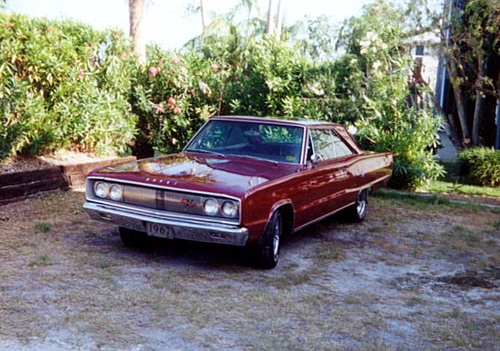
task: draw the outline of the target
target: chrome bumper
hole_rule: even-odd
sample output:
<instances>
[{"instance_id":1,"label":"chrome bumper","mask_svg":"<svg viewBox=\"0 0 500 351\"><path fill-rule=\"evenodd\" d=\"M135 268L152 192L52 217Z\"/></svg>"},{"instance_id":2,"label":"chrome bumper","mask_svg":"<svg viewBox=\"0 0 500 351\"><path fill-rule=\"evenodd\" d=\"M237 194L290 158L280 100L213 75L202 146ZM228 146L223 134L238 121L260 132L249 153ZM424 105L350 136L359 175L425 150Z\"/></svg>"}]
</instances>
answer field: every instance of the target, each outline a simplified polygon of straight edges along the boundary
<instances>
[{"instance_id":1,"label":"chrome bumper","mask_svg":"<svg viewBox=\"0 0 500 351\"><path fill-rule=\"evenodd\" d=\"M154 223L168 226L173 229L173 238L205 242L216 243L239 246L244 246L248 238L248 229L236 226L213 223L206 223L195 221L141 213L130 210L120 209L111 206L87 202L83 206L91 218L111 223L134 230L146 232L146 223Z\"/></svg>"}]
</instances>

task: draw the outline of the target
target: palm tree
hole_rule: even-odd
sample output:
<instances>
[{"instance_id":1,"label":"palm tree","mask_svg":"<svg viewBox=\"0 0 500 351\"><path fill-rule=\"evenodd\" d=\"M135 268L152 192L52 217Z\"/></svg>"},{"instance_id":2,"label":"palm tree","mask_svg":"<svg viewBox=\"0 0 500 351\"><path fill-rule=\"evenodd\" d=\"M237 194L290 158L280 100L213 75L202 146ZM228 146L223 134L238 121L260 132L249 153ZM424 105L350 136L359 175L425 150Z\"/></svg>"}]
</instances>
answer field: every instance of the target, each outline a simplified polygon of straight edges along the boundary
<instances>
[{"instance_id":1,"label":"palm tree","mask_svg":"<svg viewBox=\"0 0 500 351\"><path fill-rule=\"evenodd\" d=\"M145 64L146 60L146 47L144 38L143 25L144 0L129 0L129 7L130 35L132 42L132 51L138 54L138 59L141 64Z\"/></svg>"}]
</instances>

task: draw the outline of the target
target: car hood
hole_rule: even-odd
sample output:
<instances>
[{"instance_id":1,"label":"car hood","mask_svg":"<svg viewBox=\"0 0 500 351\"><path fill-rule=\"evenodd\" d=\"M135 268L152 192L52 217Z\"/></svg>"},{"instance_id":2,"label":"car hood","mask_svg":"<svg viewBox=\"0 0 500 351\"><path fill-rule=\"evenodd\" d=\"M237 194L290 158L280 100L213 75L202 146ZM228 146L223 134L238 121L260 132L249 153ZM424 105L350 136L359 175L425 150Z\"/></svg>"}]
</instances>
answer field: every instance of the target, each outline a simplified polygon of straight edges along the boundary
<instances>
[{"instance_id":1,"label":"car hood","mask_svg":"<svg viewBox=\"0 0 500 351\"><path fill-rule=\"evenodd\" d=\"M103 177L148 184L194 191L200 191L242 197L247 190L271 180L286 176L297 171L301 166L292 164L276 163L269 161L250 159L239 157L223 157L215 155L187 154L182 153L146 159L104 167L89 174L89 176Z\"/></svg>"}]
</instances>

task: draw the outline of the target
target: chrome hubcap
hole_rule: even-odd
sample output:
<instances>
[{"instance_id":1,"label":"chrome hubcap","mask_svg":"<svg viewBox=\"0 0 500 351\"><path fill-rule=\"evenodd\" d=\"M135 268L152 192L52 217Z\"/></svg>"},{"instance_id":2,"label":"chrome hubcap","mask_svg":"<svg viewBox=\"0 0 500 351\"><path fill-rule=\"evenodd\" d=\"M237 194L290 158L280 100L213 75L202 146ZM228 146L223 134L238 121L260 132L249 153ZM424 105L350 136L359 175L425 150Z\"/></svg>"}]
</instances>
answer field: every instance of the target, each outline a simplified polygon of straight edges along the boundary
<instances>
[{"instance_id":1,"label":"chrome hubcap","mask_svg":"<svg viewBox=\"0 0 500 351\"><path fill-rule=\"evenodd\" d=\"M361 217L364 213L366 208L366 200L364 194L365 193L360 193L358 196L357 212Z\"/></svg>"},{"instance_id":2,"label":"chrome hubcap","mask_svg":"<svg viewBox=\"0 0 500 351\"><path fill-rule=\"evenodd\" d=\"M278 258L279 253L280 231L280 225L279 221L276 221L275 227L274 229L273 248L273 252L274 260L277 260Z\"/></svg>"}]
</instances>

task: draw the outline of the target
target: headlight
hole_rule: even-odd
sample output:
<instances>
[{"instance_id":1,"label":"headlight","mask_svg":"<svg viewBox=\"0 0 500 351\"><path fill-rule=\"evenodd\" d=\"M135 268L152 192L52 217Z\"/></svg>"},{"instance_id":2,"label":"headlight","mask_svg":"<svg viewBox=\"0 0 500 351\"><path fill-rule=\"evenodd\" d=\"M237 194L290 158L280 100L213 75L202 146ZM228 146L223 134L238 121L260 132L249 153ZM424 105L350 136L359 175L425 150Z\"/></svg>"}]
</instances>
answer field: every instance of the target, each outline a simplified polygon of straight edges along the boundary
<instances>
[{"instance_id":1,"label":"headlight","mask_svg":"<svg viewBox=\"0 0 500 351\"><path fill-rule=\"evenodd\" d=\"M123 195L123 188L121 185L115 184L111 186L109 192L109 196L112 200L116 201L120 201L122 199Z\"/></svg>"},{"instance_id":2,"label":"headlight","mask_svg":"<svg viewBox=\"0 0 500 351\"><path fill-rule=\"evenodd\" d=\"M102 198L104 198L108 196L109 190L109 184L102 182L97 182L94 186L94 191L96 196Z\"/></svg>"},{"instance_id":3,"label":"headlight","mask_svg":"<svg viewBox=\"0 0 500 351\"><path fill-rule=\"evenodd\" d=\"M218 201L212 198L209 198L204 202L203 209L206 214L214 216L215 215L216 215L219 209L219 205Z\"/></svg>"},{"instance_id":4,"label":"headlight","mask_svg":"<svg viewBox=\"0 0 500 351\"><path fill-rule=\"evenodd\" d=\"M231 201L224 201L224 202L221 207L221 211L224 216L233 218L237 216L238 209L238 205L235 202Z\"/></svg>"}]
</instances>

